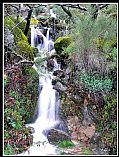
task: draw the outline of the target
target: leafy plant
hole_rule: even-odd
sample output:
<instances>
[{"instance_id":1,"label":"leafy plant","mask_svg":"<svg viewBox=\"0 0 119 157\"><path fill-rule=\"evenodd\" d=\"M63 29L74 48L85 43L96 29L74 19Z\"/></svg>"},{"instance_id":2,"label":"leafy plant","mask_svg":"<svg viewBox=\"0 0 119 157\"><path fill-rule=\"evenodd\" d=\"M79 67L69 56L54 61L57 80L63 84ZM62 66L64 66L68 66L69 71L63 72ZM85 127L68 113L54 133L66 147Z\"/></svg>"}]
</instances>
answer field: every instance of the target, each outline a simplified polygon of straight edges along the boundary
<instances>
[{"instance_id":1,"label":"leafy plant","mask_svg":"<svg viewBox=\"0 0 119 157\"><path fill-rule=\"evenodd\" d=\"M14 154L14 150L12 146L9 144L7 144L4 149L4 154L7 155L13 155Z\"/></svg>"},{"instance_id":2,"label":"leafy plant","mask_svg":"<svg viewBox=\"0 0 119 157\"><path fill-rule=\"evenodd\" d=\"M75 49L74 53L78 54L78 57L75 62L79 65L79 70L90 74L95 71L100 74L105 74L109 73L110 69L111 69L110 64L111 63L107 61L105 57L106 54L110 53L117 41L116 39L117 23L116 25L117 21L116 20L110 17L100 13L101 15L96 18L98 19L93 20L92 18L92 14L86 13L85 15L81 17L79 16L75 17L75 21L73 25L73 31L72 29L73 38L75 45Z\"/></svg>"},{"instance_id":3,"label":"leafy plant","mask_svg":"<svg viewBox=\"0 0 119 157\"><path fill-rule=\"evenodd\" d=\"M117 154L117 101L116 97L114 93L112 93L108 94L108 95L104 97L105 103L103 110L98 112L99 116L100 122L98 125L97 130L101 132L102 136L102 140L108 148L110 156L111 155Z\"/></svg>"},{"instance_id":4,"label":"leafy plant","mask_svg":"<svg viewBox=\"0 0 119 157\"><path fill-rule=\"evenodd\" d=\"M90 155L91 153L90 149L88 148L82 148L82 151L83 155Z\"/></svg>"},{"instance_id":5,"label":"leafy plant","mask_svg":"<svg viewBox=\"0 0 119 157\"><path fill-rule=\"evenodd\" d=\"M74 147L76 145L71 141L65 140L61 142L57 145L62 148L70 147Z\"/></svg>"},{"instance_id":6,"label":"leafy plant","mask_svg":"<svg viewBox=\"0 0 119 157\"><path fill-rule=\"evenodd\" d=\"M95 77L97 76L90 76L86 74L82 74L81 76L80 74L80 79L82 83L84 83L87 88L91 91L96 92L102 91L103 92L107 92L111 90L112 88L112 81L108 78L104 78L106 79L100 78L102 79Z\"/></svg>"}]
</instances>

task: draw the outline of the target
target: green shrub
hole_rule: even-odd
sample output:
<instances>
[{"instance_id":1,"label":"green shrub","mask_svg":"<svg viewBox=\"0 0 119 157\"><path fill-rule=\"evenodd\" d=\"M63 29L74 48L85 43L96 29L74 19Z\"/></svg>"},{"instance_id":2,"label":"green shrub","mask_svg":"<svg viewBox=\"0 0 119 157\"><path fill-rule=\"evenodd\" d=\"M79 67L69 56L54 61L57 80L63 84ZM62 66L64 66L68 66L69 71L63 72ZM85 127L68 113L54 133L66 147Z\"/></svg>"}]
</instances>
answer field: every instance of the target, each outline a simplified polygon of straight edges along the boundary
<instances>
[{"instance_id":1,"label":"green shrub","mask_svg":"<svg viewBox=\"0 0 119 157\"><path fill-rule=\"evenodd\" d=\"M98 113L99 120L99 124L97 126L97 130L102 133L101 134L102 140L108 148L109 152L109 155L116 155L117 153L117 98L114 92L109 93L108 95L104 96L104 100L105 102L103 110L100 110Z\"/></svg>"},{"instance_id":2,"label":"green shrub","mask_svg":"<svg viewBox=\"0 0 119 157\"><path fill-rule=\"evenodd\" d=\"M75 17L74 24L71 25L73 25L72 34L73 40L75 44L75 48L74 53L78 54L77 63L78 65L79 63L79 70L82 71L82 70L88 73L94 72L96 68L97 73L104 74L104 75L108 73L110 70L110 62L107 61L105 55L111 52L111 51L115 44L116 45L117 40L116 36L117 28L117 21L114 19L110 17L100 13L100 16L96 17L98 18L94 20L92 18L92 14L87 13L80 18L79 16Z\"/></svg>"},{"instance_id":3,"label":"green shrub","mask_svg":"<svg viewBox=\"0 0 119 157\"><path fill-rule=\"evenodd\" d=\"M91 152L89 148L82 148L82 151L83 155L91 155Z\"/></svg>"},{"instance_id":4,"label":"green shrub","mask_svg":"<svg viewBox=\"0 0 119 157\"><path fill-rule=\"evenodd\" d=\"M75 145L72 141L64 140L64 141L59 143L58 146L62 148L70 147L74 147Z\"/></svg>"},{"instance_id":5,"label":"green shrub","mask_svg":"<svg viewBox=\"0 0 119 157\"><path fill-rule=\"evenodd\" d=\"M18 129L22 128L24 122L22 121L22 117L20 113L17 111L11 108L9 108L7 107L4 111L4 121L5 127L4 125L5 129L9 129L7 128L12 129L13 129L13 128L17 130Z\"/></svg>"},{"instance_id":6,"label":"green shrub","mask_svg":"<svg viewBox=\"0 0 119 157\"><path fill-rule=\"evenodd\" d=\"M102 91L103 92L107 92L111 91L112 87L112 82L109 78L105 78L104 80L104 78L100 79L101 78L97 78L94 76L90 76L86 74L84 74L80 76L80 78L81 82L85 84L86 88L90 89L89 90L94 92L98 92Z\"/></svg>"}]
</instances>

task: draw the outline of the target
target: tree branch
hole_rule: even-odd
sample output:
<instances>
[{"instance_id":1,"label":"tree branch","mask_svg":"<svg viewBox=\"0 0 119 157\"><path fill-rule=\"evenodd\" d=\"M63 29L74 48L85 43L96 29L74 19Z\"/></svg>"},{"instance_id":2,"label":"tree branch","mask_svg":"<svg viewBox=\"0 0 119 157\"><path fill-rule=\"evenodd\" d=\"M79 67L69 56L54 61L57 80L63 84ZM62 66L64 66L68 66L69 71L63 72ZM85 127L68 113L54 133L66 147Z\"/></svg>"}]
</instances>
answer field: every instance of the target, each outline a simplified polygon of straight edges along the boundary
<instances>
[{"instance_id":1,"label":"tree branch","mask_svg":"<svg viewBox=\"0 0 119 157\"><path fill-rule=\"evenodd\" d=\"M18 12L19 8L11 4L9 5L12 7L14 7Z\"/></svg>"},{"instance_id":2,"label":"tree branch","mask_svg":"<svg viewBox=\"0 0 119 157\"><path fill-rule=\"evenodd\" d=\"M17 23L18 24L14 26L11 30L11 31L20 24L25 20L27 19L25 17L21 22Z\"/></svg>"},{"instance_id":3,"label":"tree branch","mask_svg":"<svg viewBox=\"0 0 119 157\"><path fill-rule=\"evenodd\" d=\"M64 12L68 14L68 17L69 15L71 19L72 15L70 11L66 9L63 5L60 5Z\"/></svg>"},{"instance_id":4,"label":"tree branch","mask_svg":"<svg viewBox=\"0 0 119 157\"><path fill-rule=\"evenodd\" d=\"M80 10L87 11L87 9L83 7L81 7L78 3L77 5Z\"/></svg>"},{"instance_id":5,"label":"tree branch","mask_svg":"<svg viewBox=\"0 0 119 157\"><path fill-rule=\"evenodd\" d=\"M109 5L110 4L104 4L99 6L98 4L98 8L97 6L98 10L100 10L105 7Z\"/></svg>"}]
</instances>

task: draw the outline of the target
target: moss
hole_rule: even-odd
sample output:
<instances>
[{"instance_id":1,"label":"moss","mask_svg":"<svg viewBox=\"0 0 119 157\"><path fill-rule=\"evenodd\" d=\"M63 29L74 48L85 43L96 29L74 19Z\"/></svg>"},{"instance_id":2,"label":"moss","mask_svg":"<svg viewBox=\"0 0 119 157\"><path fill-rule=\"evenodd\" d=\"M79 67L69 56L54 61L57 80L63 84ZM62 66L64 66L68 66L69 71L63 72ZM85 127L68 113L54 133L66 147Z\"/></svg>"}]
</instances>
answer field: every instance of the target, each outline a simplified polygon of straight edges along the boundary
<instances>
[{"instance_id":1,"label":"moss","mask_svg":"<svg viewBox=\"0 0 119 157\"><path fill-rule=\"evenodd\" d=\"M24 34L22 30L17 27L16 26L13 30L13 33L15 40L16 43L22 40L23 41L24 39L24 42L28 42L28 40L26 36Z\"/></svg>"},{"instance_id":2,"label":"moss","mask_svg":"<svg viewBox=\"0 0 119 157\"><path fill-rule=\"evenodd\" d=\"M61 148L68 148L66 147L70 148L68 147L74 147L75 145L72 141L66 140L65 140L61 142L57 145Z\"/></svg>"},{"instance_id":3,"label":"moss","mask_svg":"<svg viewBox=\"0 0 119 157\"><path fill-rule=\"evenodd\" d=\"M39 21L33 18L30 19L30 24L33 25L37 25Z\"/></svg>"},{"instance_id":4,"label":"moss","mask_svg":"<svg viewBox=\"0 0 119 157\"><path fill-rule=\"evenodd\" d=\"M26 20L22 21L22 18L19 16L19 18L18 18L18 23L20 23L18 27L24 32L26 24L27 23ZM21 21L22 21L22 22ZM21 23L20 22L21 22Z\"/></svg>"},{"instance_id":5,"label":"moss","mask_svg":"<svg viewBox=\"0 0 119 157\"><path fill-rule=\"evenodd\" d=\"M12 17L5 17L4 23L5 27L8 27L12 32L14 36L14 40L16 44L18 42L22 40L23 40L27 42L28 42L27 38L24 34L22 30L18 27L14 27L16 26L15 21L16 20L13 21L14 18Z\"/></svg>"},{"instance_id":6,"label":"moss","mask_svg":"<svg viewBox=\"0 0 119 157\"><path fill-rule=\"evenodd\" d=\"M11 30L15 25L14 21L8 16L7 15L4 19L4 26L9 28Z\"/></svg>"},{"instance_id":7,"label":"moss","mask_svg":"<svg viewBox=\"0 0 119 157\"><path fill-rule=\"evenodd\" d=\"M55 49L58 54L62 53L63 49L64 48L68 47L71 43L72 42L72 38L67 36L63 36L65 37L60 37L55 41L54 45Z\"/></svg>"},{"instance_id":8,"label":"moss","mask_svg":"<svg viewBox=\"0 0 119 157\"><path fill-rule=\"evenodd\" d=\"M19 41L16 46L15 50L17 53L18 54L22 55L23 57L29 60L33 60L32 61L34 60L35 49L31 47L28 43L29 42L27 42L23 40L21 41Z\"/></svg>"},{"instance_id":9,"label":"moss","mask_svg":"<svg viewBox=\"0 0 119 157\"><path fill-rule=\"evenodd\" d=\"M26 23L28 22L26 20L22 21L23 20L19 15L18 22L20 23L19 26L18 26L24 33L25 27L26 27ZM27 34L27 37L30 36L31 33L31 28L29 27L28 34ZM22 21L22 22L21 21ZM21 23L20 22L21 22Z\"/></svg>"},{"instance_id":10,"label":"moss","mask_svg":"<svg viewBox=\"0 0 119 157\"><path fill-rule=\"evenodd\" d=\"M24 112L24 115L23 116L26 122L29 123L30 123L30 122L32 119L35 112L36 107L38 98L38 90L39 76L35 69L32 67L22 67L22 72L24 76L25 74L28 83L27 84L25 87L24 91L25 99L23 99L23 101L26 105L23 106L24 111L26 111L28 112ZM30 96L31 98L28 97Z\"/></svg>"}]
</instances>

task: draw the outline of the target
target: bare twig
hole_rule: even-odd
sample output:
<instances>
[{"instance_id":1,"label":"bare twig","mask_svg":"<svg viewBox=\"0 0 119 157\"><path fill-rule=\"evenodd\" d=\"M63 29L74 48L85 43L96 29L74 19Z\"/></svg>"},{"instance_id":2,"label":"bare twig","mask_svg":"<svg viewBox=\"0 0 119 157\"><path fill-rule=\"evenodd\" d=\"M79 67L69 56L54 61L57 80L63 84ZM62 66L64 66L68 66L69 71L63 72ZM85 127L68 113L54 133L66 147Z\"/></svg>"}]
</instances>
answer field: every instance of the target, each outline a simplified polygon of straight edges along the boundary
<instances>
[{"instance_id":1,"label":"bare twig","mask_svg":"<svg viewBox=\"0 0 119 157\"><path fill-rule=\"evenodd\" d=\"M20 24L25 20L27 19L25 17L21 22L17 23L18 24L14 26L11 30L11 31Z\"/></svg>"}]
</instances>

